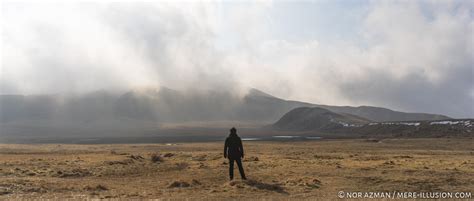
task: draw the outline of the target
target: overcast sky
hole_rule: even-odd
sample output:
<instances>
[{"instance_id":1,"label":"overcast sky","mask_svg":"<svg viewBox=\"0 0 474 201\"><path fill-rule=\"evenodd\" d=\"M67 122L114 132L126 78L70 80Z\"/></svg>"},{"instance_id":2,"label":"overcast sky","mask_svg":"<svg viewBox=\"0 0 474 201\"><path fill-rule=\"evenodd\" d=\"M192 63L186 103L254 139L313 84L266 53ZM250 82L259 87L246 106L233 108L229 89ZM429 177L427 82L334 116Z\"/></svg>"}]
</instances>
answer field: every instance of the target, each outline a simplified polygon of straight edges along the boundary
<instances>
[{"instance_id":1,"label":"overcast sky","mask_svg":"<svg viewBox=\"0 0 474 201\"><path fill-rule=\"evenodd\" d=\"M403 111L439 113L455 117L474 117L474 1L469 0L397 1L330 0L324 1L227 1L186 2L138 2L90 1L35 1L27 2L1 1L1 47L0 94L80 93L103 89L123 89L164 86L177 89L241 90L250 87L257 88L282 98L332 105L367 105L380 106Z\"/></svg>"}]
</instances>

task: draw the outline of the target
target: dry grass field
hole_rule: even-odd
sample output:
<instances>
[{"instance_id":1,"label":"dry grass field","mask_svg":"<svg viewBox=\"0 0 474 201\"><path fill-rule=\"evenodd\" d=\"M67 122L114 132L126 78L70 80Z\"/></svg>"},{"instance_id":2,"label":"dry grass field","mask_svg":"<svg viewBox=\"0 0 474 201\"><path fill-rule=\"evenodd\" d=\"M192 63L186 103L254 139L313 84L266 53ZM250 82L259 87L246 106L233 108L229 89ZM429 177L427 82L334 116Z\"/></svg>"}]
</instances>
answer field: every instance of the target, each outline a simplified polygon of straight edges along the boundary
<instances>
[{"instance_id":1,"label":"dry grass field","mask_svg":"<svg viewBox=\"0 0 474 201\"><path fill-rule=\"evenodd\" d=\"M229 182L227 160L222 157L223 143L135 144L74 145L56 144L34 145L0 144L0 199L29 198L78 198L149 198L180 199L184 198L201 199L226 199L293 198L297 199L322 197L336 199L339 191L472 191L474 187L474 140L470 138L460 139L443 138L435 139L333 140L294 142L272 142L244 141L246 152L244 167L249 180L241 181L236 167L234 181Z\"/></svg>"}]
</instances>

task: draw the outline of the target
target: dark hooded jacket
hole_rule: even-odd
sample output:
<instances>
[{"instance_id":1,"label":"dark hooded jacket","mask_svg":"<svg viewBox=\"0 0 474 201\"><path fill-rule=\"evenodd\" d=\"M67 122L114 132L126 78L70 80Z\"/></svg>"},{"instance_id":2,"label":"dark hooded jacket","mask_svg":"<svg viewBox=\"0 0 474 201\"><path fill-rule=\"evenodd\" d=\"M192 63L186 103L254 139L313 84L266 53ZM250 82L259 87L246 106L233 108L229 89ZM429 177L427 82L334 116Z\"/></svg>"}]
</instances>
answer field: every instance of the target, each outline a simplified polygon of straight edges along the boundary
<instances>
[{"instance_id":1,"label":"dark hooded jacket","mask_svg":"<svg viewBox=\"0 0 474 201\"><path fill-rule=\"evenodd\" d=\"M232 133L226 138L224 150L224 155L228 155L226 156L230 159L240 159L244 154L241 138L234 133Z\"/></svg>"}]
</instances>

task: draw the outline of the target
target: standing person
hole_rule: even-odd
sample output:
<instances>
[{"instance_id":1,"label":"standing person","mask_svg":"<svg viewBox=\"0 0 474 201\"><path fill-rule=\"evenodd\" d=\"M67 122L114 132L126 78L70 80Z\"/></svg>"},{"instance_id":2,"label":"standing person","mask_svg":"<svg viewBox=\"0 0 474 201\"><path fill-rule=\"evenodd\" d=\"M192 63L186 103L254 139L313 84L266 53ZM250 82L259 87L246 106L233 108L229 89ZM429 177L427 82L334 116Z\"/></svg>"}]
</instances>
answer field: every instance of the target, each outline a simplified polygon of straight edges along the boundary
<instances>
[{"instance_id":1,"label":"standing person","mask_svg":"<svg viewBox=\"0 0 474 201\"><path fill-rule=\"evenodd\" d=\"M244 156L244 152L242 143L241 138L237 135L237 131L234 127L229 130L231 131L230 132L229 137L226 138L224 149L224 158L228 158L229 160L229 172L230 180L233 180L234 160L235 162L236 160L238 167L242 180L246 180L245 174L242 165L241 157L242 159Z\"/></svg>"}]
</instances>

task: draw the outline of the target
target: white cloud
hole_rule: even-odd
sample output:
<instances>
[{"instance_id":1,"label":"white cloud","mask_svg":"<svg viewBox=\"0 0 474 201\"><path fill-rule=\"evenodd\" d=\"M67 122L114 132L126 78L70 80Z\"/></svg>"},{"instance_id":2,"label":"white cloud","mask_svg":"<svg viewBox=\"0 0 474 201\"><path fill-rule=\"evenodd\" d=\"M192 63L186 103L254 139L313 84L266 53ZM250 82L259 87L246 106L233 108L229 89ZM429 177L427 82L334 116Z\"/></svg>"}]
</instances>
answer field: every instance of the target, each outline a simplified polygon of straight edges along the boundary
<instances>
[{"instance_id":1,"label":"white cloud","mask_svg":"<svg viewBox=\"0 0 474 201\"><path fill-rule=\"evenodd\" d=\"M472 105L473 77L473 4L468 1L392 2L372 2L359 25L360 29L351 39L328 43L310 39L299 41L284 40L274 37L272 26L283 26L271 17L272 2L241 2L173 3L169 2L153 3L107 3L103 4L79 3L34 4L30 3L8 3L4 5L2 16L4 22L2 36L3 57L0 83L2 92L36 93L55 92L81 92L104 88L122 88L163 85L173 88L228 88L255 87L281 97L326 104L373 105L390 107L395 109L442 113L455 116L474 116Z\"/></svg>"}]
</instances>

